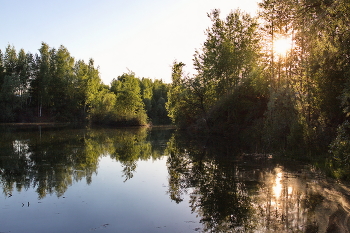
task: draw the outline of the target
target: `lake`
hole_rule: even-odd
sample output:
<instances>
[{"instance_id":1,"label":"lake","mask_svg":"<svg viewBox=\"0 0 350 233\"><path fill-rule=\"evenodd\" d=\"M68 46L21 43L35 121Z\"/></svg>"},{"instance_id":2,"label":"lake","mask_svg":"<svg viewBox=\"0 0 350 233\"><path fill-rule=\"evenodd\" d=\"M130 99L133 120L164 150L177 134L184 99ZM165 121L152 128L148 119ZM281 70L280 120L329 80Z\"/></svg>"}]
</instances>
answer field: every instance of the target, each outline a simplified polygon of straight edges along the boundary
<instances>
[{"instance_id":1,"label":"lake","mask_svg":"<svg viewBox=\"0 0 350 233\"><path fill-rule=\"evenodd\" d=\"M328 178L315 166L288 159L283 160L270 154L245 153L235 143L218 138L210 138L194 139L183 136L171 128L164 127L119 129L61 128L49 126L37 126L7 127L1 126L0 131L0 176L2 193L0 199L0 232L155 232L350 232L350 186Z\"/></svg>"}]
</instances>

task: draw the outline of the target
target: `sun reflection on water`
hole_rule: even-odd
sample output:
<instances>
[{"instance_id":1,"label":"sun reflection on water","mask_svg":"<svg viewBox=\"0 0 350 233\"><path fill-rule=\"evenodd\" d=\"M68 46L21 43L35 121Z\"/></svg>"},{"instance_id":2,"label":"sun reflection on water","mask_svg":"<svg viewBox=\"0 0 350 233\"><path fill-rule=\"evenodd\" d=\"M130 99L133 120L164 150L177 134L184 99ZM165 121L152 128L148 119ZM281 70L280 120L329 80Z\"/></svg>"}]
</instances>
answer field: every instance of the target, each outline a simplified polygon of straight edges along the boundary
<instances>
[{"instance_id":1,"label":"sun reflection on water","mask_svg":"<svg viewBox=\"0 0 350 233\"><path fill-rule=\"evenodd\" d=\"M275 199L279 199L281 195L282 189L283 188L282 185L281 181L282 179L282 172L278 172L275 179L275 185L272 187L274 195L277 198Z\"/></svg>"},{"instance_id":2,"label":"sun reflection on water","mask_svg":"<svg viewBox=\"0 0 350 233\"><path fill-rule=\"evenodd\" d=\"M256 228L266 232L269 227L279 232L285 232L291 229L302 232L309 223L310 219L302 207L303 200L305 199L307 183L302 181L294 174L286 171L284 167L278 166L273 169L265 172L261 178L262 183L255 203L258 204L254 207L260 210L258 215L256 215Z\"/></svg>"}]
</instances>

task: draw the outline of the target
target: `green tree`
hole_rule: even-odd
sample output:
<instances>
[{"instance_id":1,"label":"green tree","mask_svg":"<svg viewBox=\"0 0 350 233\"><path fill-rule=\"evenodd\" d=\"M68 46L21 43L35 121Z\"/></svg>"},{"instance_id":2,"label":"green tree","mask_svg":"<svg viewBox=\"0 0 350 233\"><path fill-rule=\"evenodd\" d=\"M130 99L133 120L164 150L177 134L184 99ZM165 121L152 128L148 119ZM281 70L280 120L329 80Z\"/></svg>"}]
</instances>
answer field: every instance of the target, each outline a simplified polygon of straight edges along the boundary
<instances>
[{"instance_id":1,"label":"green tree","mask_svg":"<svg viewBox=\"0 0 350 233\"><path fill-rule=\"evenodd\" d=\"M26 54L24 50L22 48L18 54L18 56L16 68L16 72L19 77L19 82L18 89L17 93L21 100L22 109L24 106L22 105L26 104L27 106L27 100L29 96L30 80L32 77L33 67L34 63L33 56L30 52Z\"/></svg>"},{"instance_id":2,"label":"green tree","mask_svg":"<svg viewBox=\"0 0 350 233\"><path fill-rule=\"evenodd\" d=\"M85 105L89 107L89 108L93 108L93 101L95 97L101 89L102 87L102 81L100 77L98 69L97 70L94 66L94 60L92 59L89 60L87 75L87 79L88 78L86 83L87 83L85 94L86 96L86 100Z\"/></svg>"},{"instance_id":3,"label":"green tree","mask_svg":"<svg viewBox=\"0 0 350 233\"><path fill-rule=\"evenodd\" d=\"M51 106L51 113L58 119L67 121L72 120L77 113L77 104L75 97L75 91L74 84L75 80L74 69L74 59L69 52L65 47L61 45L58 50L52 49L50 53L50 73L52 78L49 86L48 91L52 101Z\"/></svg>"},{"instance_id":4,"label":"green tree","mask_svg":"<svg viewBox=\"0 0 350 233\"><path fill-rule=\"evenodd\" d=\"M240 81L249 76L256 63L257 57L259 50L258 44L257 23L252 17L238 10L229 13L225 20L220 19L220 10L214 10L208 15L212 21L212 27L206 31L207 38L201 51L196 51L194 58L194 66L203 85L209 87L207 94L212 94L212 98L215 100L219 97L232 92L232 88L238 85ZM211 92L212 88L215 92Z\"/></svg>"},{"instance_id":5,"label":"green tree","mask_svg":"<svg viewBox=\"0 0 350 233\"><path fill-rule=\"evenodd\" d=\"M116 96L116 107L115 107L118 117L122 121L133 121L135 124L142 125L147 123L147 114L144 108L144 104L142 100L140 82L138 78L136 78L134 73L130 72L131 73L121 75L117 79L113 79L111 83L111 90Z\"/></svg>"},{"instance_id":6,"label":"green tree","mask_svg":"<svg viewBox=\"0 0 350 233\"><path fill-rule=\"evenodd\" d=\"M90 112L92 121L96 123L101 123L108 124L114 121L115 121L116 117L115 107L116 103L116 98L115 94L111 92L107 89L101 89L96 95L92 102L92 107Z\"/></svg>"},{"instance_id":7,"label":"green tree","mask_svg":"<svg viewBox=\"0 0 350 233\"><path fill-rule=\"evenodd\" d=\"M16 74L17 61L18 59L17 53L15 47L13 46L8 45L6 48L4 56L4 63L5 75L9 75Z\"/></svg>"},{"instance_id":8,"label":"green tree","mask_svg":"<svg viewBox=\"0 0 350 233\"><path fill-rule=\"evenodd\" d=\"M288 33L292 35L293 43L292 50L284 60L284 64L274 62L273 57L271 66L274 71L273 80L278 80L278 85L271 85L282 89L291 88L292 93L295 95L294 107L298 112L296 116L297 120L303 125L303 138L307 141L306 144L311 144L317 142L325 145L330 142L330 135L334 135L334 128L345 120L345 115L342 111L341 105L343 93L345 93L349 70L349 60L345 58L349 56L348 42L349 40L349 24L350 20L347 13L350 8L348 1L302 1L297 4L293 1L286 0L282 1L274 1L266 0L261 3L262 11L261 15L272 38L279 35L283 35ZM281 75L279 70L285 71L285 76Z\"/></svg>"},{"instance_id":9,"label":"green tree","mask_svg":"<svg viewBox=\"0 0 350 233\"><path fill-rule=\"evenodd\" d=\"M15 74L11 74L13 75L5 75L4 78L3 83L1 87L0 94L0 108L2 112L0 119L0 121L5 122L13 122L17 120L17 114L16 114L19 110L21 106L20 99L16 94L20 81L19 76Z\"/></svg>"},{"instance_id":10,"label":"green tree","mask_svg":"<svg viewBox=\"0 0 350 233\"><path fill-rule=\"evenodd\" d=\"M4 61L4 57L2 52L0 49L0 89L4 81L5 72Z\"/></svg>"},{"instance_id":11,"label":"green tree","mask_svg":"<svg viewBox=\"0 0 350 233\"><path fill-rule=\"evenodd\" d=\"M35 72L34 77L31 82L31 93L33 100L33 104L37 106L37 116L39 117L43 116L43 110L50 105L51 101L48 91L49 86L51 81L50 68L50 53L48 44L43 42L41 48L39 49L40 55L36 54L35 59Z\"/></svg>"},{"instance_id":12,"label":"green tree","mask_svg":"<svg viewBox=\"0 0 350 233\"><path fill-rule=\"evenodd\" d=\"M86 120L87 116L87 103L86 105L87 99L87 90L88 70L88 65L82 60L77 60L79 61L75 62L73 70L74 70L74 79L73 83L74 93L74 98L76 102L77 110L77 114L82 121Z\"/></svg>"},{"instance_id":13,"label":"green tree","mask_svg":"<svg viewBox=\"0 0 350 233\"><path fill-rule=\"evenodd\" d=\"M20 109L21 104L20 103L20 99L17 94L20 94L20 78L17 71L18 60L18 56L15 47L8 45L6 49L5 53L3 57L3 67L2 82L0 96L0 108L2 112L0 121L11 122L16 121L17 113Z\"/></svg>"},{"instance_id":14,"label":"green tree","mask_svg":"<svg viewBox=\"0 0 350 233\"><path fill-rule=\"evenodd\" d=\"M88 115L92 111L95 106L93 104L94 101L102 87L102 81L99 75L99 71L94 67L94 63L93 59L90 59L88 64L81 60L76 62L74 68L75 79L73 83L75 96L76 102L77 100L78 109L80 109L81 114L81 118L84 120Z\"/></svg>"},{"instance_id":15,"label":"green tree","mask_svg":"<svg viewBox=\"0 0 350 233\"><path fill-rule=\"evenodd\" d=\"M168 100L166 104L166 108L168 112L168 116L171 118L172 122L176 124L181 126L182 125L187 121L186 116L186 112L185 114L184 108L186 104L185 99L185 89L183 75L183 66L185 66L185 64L181 62L176 62L176 60L173 64L172 69L172 82L167 95L168 96Z\"/></svg>"},{"instance_id":16,"label":"green tree","mask_svg":"<svg viewBox=\"0 0 350 233\"><path fill-rule=\"evenodd\" d=\"M150 79L141 78L141 89L142 97L148 117L153 124L169 124L171 123L170 119L167 115L165 104L167 101L167 97L168 85L157 79L153 81Z\"/></svg>"},{"instance_id":17,"label":"green tree","mask_svg":"<svg viewBox=\"0 0 350 233\"><path fill-rule=\"evenodd\" d=\"M140 80L141 94L142 98L148 117L152 116L151 115L152 107L153 89L153 83L151 79L147 78L143 78Z\"/></svg>"},{"instance_id":18,"label":"green tree","mask_svg":"<svg viewBox=\"0 0 350 233\"><path fill-rule=\"evenodd\" d=\"M225 20L221 19L219 10L214 10L208 15L212 21L212 27L206 30L207 38L201 50L197 50L194 56L194 66L198 73L192 77L185 77L182 73L182 63L174 63L172 76L173 82L168 95L167 110L174 123L184 126L194 125L197 130L208 129L219 126L214 122L227 122L224 124L231 124L233 119L232 115L237 115L238 112L232 112L232 106L237 103L229 102L225 100L238 101L237 106L240 100L235 98L231 98L235 91L248 83L256 85L253 89L265 89L261 86L257 87L260 82L259 55L260 48L256 20L239 10L233 11L227 16ZM219 107L222 114L218 119L216 113ZM254 94L254 98L258 99L263 93ZM237 116L237 118L243 118L246 116Z\"/></svg>"}]
</instances>

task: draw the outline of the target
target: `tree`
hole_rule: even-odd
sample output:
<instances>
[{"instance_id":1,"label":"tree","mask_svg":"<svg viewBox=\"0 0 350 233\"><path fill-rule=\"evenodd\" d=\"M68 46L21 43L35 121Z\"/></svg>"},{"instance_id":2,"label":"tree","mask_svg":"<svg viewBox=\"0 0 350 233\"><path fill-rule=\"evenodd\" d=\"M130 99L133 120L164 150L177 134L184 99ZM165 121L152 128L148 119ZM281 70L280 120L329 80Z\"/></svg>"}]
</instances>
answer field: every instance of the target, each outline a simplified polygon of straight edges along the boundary
<instances>
[{"instance_id":1,"label":"tree","mask_svg":"<svg viewBox=\"0 0 350 233\"><path fill-rule=\"evenodd\" d=\"M166 101L167 103L167 97L168 85L157 79L153 81L150 79L143 78L140 80L141 88L142 98L145 105L145 109L148 117L153 124L170 124L171 122L170 118L167 116L167 112L165 106Z\"/></svg>"},{"instance_id":2,"label":"tree","mask_svg":"<svg viewBox=\"0 0 350 233\"><path fill-rule=\"evenodd\" d=\"M0 49L0 89L4 81L5 72L4 61L4 57L2 52Z\"/></svg>"},{"instance_id":3,"label":"tree","mask_svg":"<svg viewBox=\"0 0 350 233\"><path fill-rule=\"evenodd\" d=\"M153 88L153 83L151 79L147 78L142 78L140 81L141 93L142 99L145 106L145 110L146 110L148 116L150 117L152 109Z\"/></svg>"},{"instance_id":4,"label":"tree","mask_svg":"<svg viewBox=\"0 0 350 233\"><path fill-rule=\"evenodd\" d=\"M17 53L15 47L13 46L8 45L5 51L4 58L4 63L5 75L11 75L16 73L17 59L18 61Z\"/></svg>"},{"instance_id":5,"label":"tree","mask_svg":"<svg viewBox=\"0 0 350 233\"><path fill-rule=\"evenodd\" d=\"M186 89L184 84L183 73L183 67L186 65L183 63L174 61L172 68L172 83L167 94L168 98L168 102L166 104L166 108L168 112L168 115L172 121L174 123L180 126L188 125L188 121L190 121L188 114L185 109L186 107Z\"/></svg>"},{"instance_id":6,"label":"tree","mask_svg":"<svg viewBox=\"0 0 350 233\"><path fill-rule=\"evenodd\" d=\"M66 120L72 120L77 113L76 109L78 108L74 95L75 90L74 85L74 58L70 56L69 51L65 47L61 45L57 51L55 49L51 49L50 54L50 71L51 77L50 84L48 90L51 100L50 112L54 116L59 119Z\"/></svg>"},{"instance_id":7,"label":"tree","mask_svg":"<svg viewBox=\"0 0 350 233\"><path fill-rule=\"evenodd\" d=\"M142 125L147 123L147 116L142 99L141 94L140 81L136 78L134 73L130 72L131 73L121 75L117 79L113 79L111 83L111 90L116 96L116 110L118 117L122 120L131 121L135 121L135 125L136 124Z\"/></svg>"},{"instance_id":8,"label":"tree","mask_svg":"<svg viewBox=\"0 0 350 233\"><path fill-rule=\"evenodd\" d=\"M19 106L19 102L15 95L16 89L18 85L19 79L16 73L17 58L17 54L14 46L7 45L5 53L2 59L3 65L2 63L3 69L2 80L0 92L0 108L2 112L1 120L7 122L11 122L15 120L15 112Z\"/></svg>"},{"instance_id":9,"label":"tree","mask_svg":"<svg viewBox=\"0 0 350 233\"><path fill-rule=\"evenodd\" d=\"M202 83L209 88L208 93L212 89L215 91L212 97L214 100L223 95L231 93L233 87L238 85L241 80L249 76L256 61L259 49L258 45L257 24L255 20L247 14L245 14L238 10L229 13L225 20L220 19L220 10L213 10L208 16L212 21L212 27L206 30L207 38L201 51L196 51L194 58L194 66Z\"/></svg>"},{"instance_id":10,"label":"tree","mask_svg":"<svg viewBox=\"0 0 350 233\"><path fill-rule=\"evenodd\" d=\"M215 125L214 115L219 105L224 115L220 117L227 122L231 122L232 109L232 104L222 104L234 94L235 90L240 88L248 79L259 78L258 72L259 42L256 20L239 10L233 11L227 16L225 20L220 19L220 10L213 10L208 16L212 21L212 27L206 30L207 38L201 50L197 50L194 56L194 66L198 73L192 77L185 77L182 73L182 63L174 63L172 75L173 81L172 85L168 94L168 99L167 108L169 115L175 123L185 126L194 125L196 129L201 130L210 128L210 125ZM258 83L258 80L248 81L251 83ZM208 125L210 117L212 122ZM259 98L259 94L253 98Z\"/></svg>"},{"instance_id":11,"label":"tree","mask_svg":"<svg viewBox=\"0 0 350 233\"><path fill-rule=\"evenodd\" d=\"M86 93L86 100L85 105L92 108L93 106L94 108L93 103L92 103L95 97L101 89L102 87L102 81L99 75L99 71L94 66L94 60L92 59L89 60L87 75L87 85L85 95Z\"/></svg>"},{"instance_id":12,"label":"tree","mask_svg":"<svg viewBox=\"0 0 350 233\"><path fill-rule=\"evenodd\" d=\"M110 124L116 121L116 111L115 113L116 98L115 94L111 92L107 89L101 89L96 95L92 102L92 106L93 106L90 111L90 116L91 120L95 123Z\"/></svg>"},{"instance_id":13,"label":"tree","mask_svg":"<svg viewBox=\"0 0 350 233\"><path fill-rule=\"evenodd\" d=\"M51 81L50 66L50 55L49 46L43 42L41 48L39 49L40 55L36 54L35 59L35 72L33 80L31 82L31 93L33 100L33 104L37 105L37 116L41 117L43 114L43 108L49 107L51 103L51 99L49 95L48 90Z\"/></svg>"},{"instance_id":14,"label":"tree","mask_svg":"<svg viewBox=\"0 0 350 233\"><path fill-rule=\"evenodd\" d=\"M19 97L16 96L16 92L17 88L19 85L19 76L15 74L11 74L13 75L5 75L4 78L3 83L1 87L0 94L0 108L2 112L0 119L0 121L5 122L12 122L16 121L17 116L16 112L20 109L20 101Z\"/></svg>"},{"instance_id":15,"label":"tree","mask_svg":"<svg viewBox=\"0 0 350 233\"><path fill-rule=\"evenodd\" d=\"M30 80L32 77L33 67L34 63L33 56L30 52L26 54L24 50L22 48L18 54L18 56L16 68L16 72L19 77L19 82L18 89L17 93L21 100L21 104L23 108L23 104L27 104L27 100L29 96Z\"/></svg>"}]
</instances>

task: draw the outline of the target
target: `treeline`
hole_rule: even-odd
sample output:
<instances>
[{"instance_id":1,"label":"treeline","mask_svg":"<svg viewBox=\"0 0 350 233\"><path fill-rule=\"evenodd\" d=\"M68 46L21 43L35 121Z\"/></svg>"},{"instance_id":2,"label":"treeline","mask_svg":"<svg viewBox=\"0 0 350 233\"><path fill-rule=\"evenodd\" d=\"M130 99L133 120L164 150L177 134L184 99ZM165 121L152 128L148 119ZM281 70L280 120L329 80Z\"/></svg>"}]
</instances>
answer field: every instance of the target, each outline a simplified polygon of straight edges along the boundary
<instances>
[{"instance_id":1,"label":"treeline","mask_svg":"<svg viewBox=\"0 0 350 233\"><path fill-rule=\"evenodd\" d=\"M321 151L330 150L334 156L335 163L349 166L350 154L350 126L348 119L350 112L350 3L345 0L303 0L296 2L292 0L264 0L259 5L261 9L257 18L235 9L222 20L219 9L208 14L213 24L206 32L207 38L202 47L196 51L193 60L197 73L191 76L183 73L183 62L174 62L172 69L172 85L167 85L158 80L139 79L132 73L125 73L113 80L109 86L103 84L92 59L88 64L80 60L76 62L63 45L57 50L43 43L38 54L25 53L23 49L17 54L14 47L8 46L4 54L0 54L0 121L4 122L41 120L47 118L63 121L83 121L87 119L93 122L120 125L142 125L150 121L163 124L169 123L169 117L179 127L201 132L223 134L232 138L243 145L253 143L256 148L268 150L292 149L297 150L302 154L311 148ZM281 54L275 46L280 38L290 38L291 48Z\"/></svg>"},{"instance_id":2,"label":"treeline","mask_svg":"<svg viewBox=\"0 0 350 233\"><path fill-rule=\"evenodd\" d=\"M259 4L260 8L259 16L255 18L238 10L232 12L222 19L219 10L213 10L209 15L213 25L206 31L207 38L201 49L197 50L194 56L194 65L197 72L194 76L185 75L182 70L184 63L174 62L172 69L172 83L168 96L167 108L173 121L181 127L233 136L241 143L256 141L260 148L296 149L319 148L325 149L331 143L332 152L337 160L348 163L350 156L350 145L348 116L350 112L350 2L343 0L284 1L264 0ZM291 38L291 48L283 54L279 54L275 46L277 38Z\"/></svg>"},{"instance_id":3,"label":"treeline","mask_svg":"<svg viewBox=\"0 0 350 233\"><path fill-rule=\"evenodd\" d=\"M4 53L0 52L0 122L40 122L45 121L86 122L121 125L143 125L152 122L158 124L165 124L170 122L166 113L165 104L167 97L168 85L159 80L153 80L146 78L139 79L131 72L123 74L112 81L110 85L103 84L99 72L91 58L87 64L82 60L76 61L65 47L61 46L57 49L50 47L43 42L38 54L27 53L22 49L17 53L15 47L8 45Z\"/></svg>"}]
</instances>

